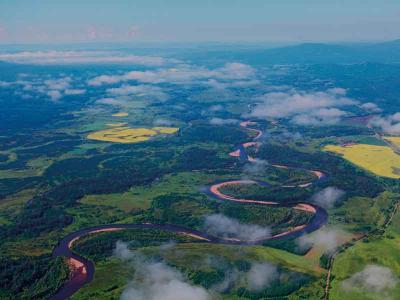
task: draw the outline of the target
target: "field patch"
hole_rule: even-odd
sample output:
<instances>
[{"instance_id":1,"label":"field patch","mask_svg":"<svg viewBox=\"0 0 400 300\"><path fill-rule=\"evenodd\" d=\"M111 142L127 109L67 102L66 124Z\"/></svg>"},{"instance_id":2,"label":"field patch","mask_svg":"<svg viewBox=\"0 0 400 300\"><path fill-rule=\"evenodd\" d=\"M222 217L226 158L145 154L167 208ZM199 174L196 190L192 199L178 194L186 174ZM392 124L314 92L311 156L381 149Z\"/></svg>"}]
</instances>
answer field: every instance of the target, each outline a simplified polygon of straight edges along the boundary
<instances>
[{"instance_id":1,"label":"field patch","mask_svg":"<svg viewBox=\"0 0 400 300\"><path fill-rule=\"evenodd\" d=\"M332 145L328 145L323 148L326 151L333 152L341 155L345 159L356 165L369 171L379 176L394 178L400 178L400 156L395 153L389 146L383 146L363 144L352 144L344 146Z\"/></svg>"},{"instance_id":2,"label":"field patch","mask_svg":"<svg viewBox=\"0 0 400 300\"><path fill-rule=\"evenodd\" d=\"M391 136L393 137L386 136L385 138L384 136L384 139L397 146L398 147L400 147L400 137L395 137Z\"/></svg>"},{"instance_id":3,"label":"field patch","mask_svg":"<svg viewBox=\"0 0 400 300\"><path fill-rule=\"evenodd\" d=\"M134 143L141 142L149 140L153 136L160 134L172 134L178 131L180 128L168 127L155 127L150 129L146 128L133 128L126 126L121 127L114 127L110 129L107 129L93 132L88 135L87 138L92 140L113 142L118 143Z\"/></svg>"},{"instance_id":4,"label":"field patch","mask_svg":"<svg viewBox=\"0 0 400 300\"><path fill-rule=\"evenodd\" d=\"M120 112L118 113L112 114L113 117L125 117L129 116L129 114L125 112Z\"/></svg>"},{"instance_id":5,"label":"field patch","mask_svg":"<svg viewBox=\"0 0 400 300\"><path fill-rule=\"evenodd\" d=\"M123 127L128 125L128 124L124 122L119 122L121 123L111 123L105 124L109 127L113 127L111 128L119 127Z\"/></svg>"}]
</instances>

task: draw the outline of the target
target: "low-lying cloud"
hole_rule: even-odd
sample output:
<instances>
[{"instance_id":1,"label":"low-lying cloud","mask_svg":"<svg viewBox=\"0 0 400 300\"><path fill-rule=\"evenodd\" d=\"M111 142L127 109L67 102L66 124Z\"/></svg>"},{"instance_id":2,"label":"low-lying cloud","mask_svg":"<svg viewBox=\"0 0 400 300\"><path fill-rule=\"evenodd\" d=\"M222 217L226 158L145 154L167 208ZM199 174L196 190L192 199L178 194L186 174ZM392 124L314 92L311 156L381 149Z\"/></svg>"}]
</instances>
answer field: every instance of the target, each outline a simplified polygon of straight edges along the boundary
<instances>
[{"instance_id":1,"label":"low-lying cloud","mask_svg":"<svg viewBox=\"0 0 400 300\"><path fill-rule=\"evenodd\" d=\"M318 192L312 197L312 201L318 205L324 208L328 209L334 207L335 204L341 200L341 199L345 194L345 192L335 187L328 187Z\"/></svg>"},{"instance_id":2,"label":"low-lying cloud","mask_svg":"<svg viewBox=\"0 0 400 300\"><path fill-rule=\"evenodd\" d=\"M243 168L243 172L245 175L252 176L262 175L265 174L265 171L267 167L269 164L266 160L256 159L255 159L251 162L246 164Z\"/></svg>"},{"instance_id":3,"label":"low-lying cloud","mask_svg":"<svg viewBox=\"0 0 400 300\"><path fill-rule=\"evenodd\" d=\"M28 99L35 97L45 95L49 97L53 101L57 101L66 96L73 96L86 94L87 90L79 87L74 83L74 79L70 76L64 76L66 75L52 77L48 76L41 78L37 76L30 76L26 74L21 74L18 76L24 79L19 79L13 82L7 82L4 86L11 86L16 87L15 94L22 92L21 98Z\"/></svg>"},{"instance_id":4,"label":"low-lying cloud","mask_svg":"<svg viewBox=\"0 0 400 300\"><path fill-rule=\"evenodd\" d=\"M155 56L139 56L120 52L100 51L22 51L24 52L6 53L0 53L0 61L4 61L13 63L24 64L51 65L87 64L128 64L150 66L162 66L166 61L164 58Z\"/></svg>"},{"instance_id":5,"label":"low-lying cloud","mask_svg":"<svg viewBox=\"0 0 400 300\"><path fill-rule=\"evenodd\" d=\"M214 214L206 216L204 226L205 230L210 234L216 236L226 238L232 238L241 240L246 241L252 241L265 239L271 236L271 231L269 227L265 227L257 225L244 224L235 219L226 216L222 214Z\"/></svg>"},{"instance_id":6,"label":"low-lying cloud","mask_svg":"<svg viewBox=\"0 0 400 300\"><path fill-rule=\"evenodd\" d=\"M256 72L251 66L239 63L227 63L222 67L211 70L206 68L185 64L180 64L173 68L167 68L155 70L136 71L132 71L119 75L101 75L88 80L88 84L92 86L97 86L120 83L121 82L135 81L140 83L151 84L170 83L177 84L200 83L200 82L220 88L225 86L219 84L216 80L229 81L240 81L242 86L246 82L254 77ZM214 79L211 83L209 79Z\"/></svg>"},{"instance_id":7,"label":"low-lying cloud","mask_svg":"<svg viewBox=\"0 0 400 300\"><path fill-rule=\"evenodd\" d=\"M163 101L167 100L169 98L167 94L160 88L155 86L145 85L122 85L122 86L115 88L110 88L105 91L111 96L130 96L128 95L146 96L154 98L158 100Z\"/></svg>"},{"instance_id":8,"label":"low-lying cloud","mask_svg":"<svg viewBox=\"0 0 400 300\"><path fill-rule=\"evenodd\" d=\"M129 261L135 269L135 278L124 290L120 298L122 300L157 300L161 299L166 300L185 300L189 299L196 300L210 300L211 298L208 292L202 287L192 285L186 282L182 274L177 270L169 266L163 262L156 262L146 261L146 259L138 254L129 250L126 243L121 242L117 242L115 252L116 256L122 259Z\"/></svg>"},{"instance_id":9,"label":"low-lying cloud","mask_svg":"<svg viewBox=\"0 0 400 300\"><path fill-rule=\"evenodd\" d=\"M250 115L254 117L285 118L290 119L292 123L300 125L311 125L316 126L331 125L340 121L342 117L349 114L337 107L349 106L357 104L357 101L351 99L345 96L346 90L339 88L335 88L322 92L298 92L294 91L282 92L277 92L267 93L259 99L263 101L254 108Z\"/></svg>"},{"instance_id":10,"label":"low-lying cloud","mask_svg":"<svg viewBox=\"0 0 400 300\"><path fill-rule=\"evenodd\" d=\"M240 271L235 267L231 267L224 271L224 279L220 282L211 287L212 290L219 292L226 292L239 283L244 286L250 291L255 292L259 292L269 287L275 281L279 279L280 273L276 265L266 262L252 262L249 271Z\"/></svg>"},{"instance_id":11,"label":"low-lying cloud","mask_svg":"<svg viewBox=\"0 0 400 300\"><path fill-rule=\"evenodd\" d=\"M342 288L348 290L356 288L371 293L379 294L383 297L388 296L387 293L389 293L391 289L395 288L398 283L398 279L393 272L389 268L381 266L375 265L368 265L361 271L356 273L349 278L342 282Z\"/></svg>"},{"instance_id":12,"label":"low-lying cloud","mask_svg":"<svg viewBox=\"0 0 400 300\"><path fill-rule=\"evenodd\" d=\"M325 229L321 229L309 235L305 235L301 237L297 240L299 247L303 249L307 249L314 246L321 249L326 253L331 253L335 251L340 244L341 236L345 233L339 230Z\"/></svg>"},{"instance_id":13,"label":"low-lying cloud","mask_svg":"<svg viewBox=\"0 0 400 300\"><path fill-rule=\"evenodd\" d=\"M249 271L246 275L247 286L250 291L259 291L263 290L271 284L275 280L279 278L278 268L274 265L269 263L254 263Z\"/></svg>"},{"instance_id":14,"label":"low-lying cloud","mask_svg":"<svg viewBox=\"0 0 400 300\"><path fill-rule=\"evenodd\" d=\"M370 102L369 102L362 104L360 107L366 111L370 113L377 113L382 112L382 109L378 107L378 105L374 103Z\"/></svg>"},{"instance_id":15,"label":"low-lying cloud","mask_svg":"<svg viewBox=\"0 0 400 300\"><path fill-rule=\"evenodd\" d=\"M229 125L238 124L239 122L239 120L235 119L224 119L215 117L210 119L209 123L213 125Z\"/></svg>"},{"instance_id":16,"label":"low-lying cloud","mask_svg":"<svg viewBox=\"0 0 400 300\"><path fill-rule=\"evenodd\" d=\"M378 128L384 132L386 133L393 134L400 134L400 113L394 113L396 114L386 116L386 117L382 116L378 116L374 117L370 120L368 124L373 127Z\"/></svg>"}]
</instances>

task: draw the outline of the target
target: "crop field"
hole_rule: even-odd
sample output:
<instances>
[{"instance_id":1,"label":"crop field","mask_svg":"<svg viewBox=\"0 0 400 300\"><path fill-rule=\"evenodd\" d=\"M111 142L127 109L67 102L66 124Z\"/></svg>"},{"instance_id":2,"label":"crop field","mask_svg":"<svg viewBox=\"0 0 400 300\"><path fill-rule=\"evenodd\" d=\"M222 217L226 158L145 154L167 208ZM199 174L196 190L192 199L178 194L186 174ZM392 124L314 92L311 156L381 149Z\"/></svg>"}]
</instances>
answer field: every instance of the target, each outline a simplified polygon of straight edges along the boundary
<instances>
[{"instance_id":1,"label":"crop field","mask_svg":"<svg viewBox=\"0 0 400 300\"><path fill-rule=\"evenodd\" d=\"M111 128L119 127L123 127L127 126L127 123L123 122L119 122L121 123L111 123L105 124L109 127L113 127Z\"/></svg>"},{"instance_id":2,"label":"crop field","mask_svg":"<svg viewBox=\"0 0 400 300\"><path fill-rule=\"evenodd\" d=\"M341 155L345 159L356 165L361 167L379 176L394 178L400 178L400 156L395 153L390 147L364 144L356 144L354 145L349 145L344 147L335 145L328 145L324 147L325 151L333 152Z\"/></svg>"},{"instance_id":3,"label":"crop field","mask_svg":"<svg viewBox=\"0 0 400 300\"><path fill-rule=\"evenodd\" d=\"M125 112L121 112L117 113L111 115L114 117L127 117L129 114Z\"/></svg>"},{"instance_id":4,"label":"crop field","mask_svg":"<svg viewBox=\"0 0 400 300\"><path fill-rule=\"evenodd\" d=\"M384 139L390 142L399 147L400 147L400 137L387 136L385 137L384 138Z\"/></svg>"},{"instance_id":5,"label":"crop field","mask_svg":"<svg viewBox=\"0 0 400 300\"><path fill-rule=\"evenodd\" d=\"M160 134L172 134L178 131L178 128L168 127L155 127L151 129L145 128L132 128L124 126L122 127L114 127L110 129L102 130L91 133L87 136L88 139L101 141L105 141L119 143L134 143L146 141L150 139L150 137Z\"/></svg>"}]
</instances>

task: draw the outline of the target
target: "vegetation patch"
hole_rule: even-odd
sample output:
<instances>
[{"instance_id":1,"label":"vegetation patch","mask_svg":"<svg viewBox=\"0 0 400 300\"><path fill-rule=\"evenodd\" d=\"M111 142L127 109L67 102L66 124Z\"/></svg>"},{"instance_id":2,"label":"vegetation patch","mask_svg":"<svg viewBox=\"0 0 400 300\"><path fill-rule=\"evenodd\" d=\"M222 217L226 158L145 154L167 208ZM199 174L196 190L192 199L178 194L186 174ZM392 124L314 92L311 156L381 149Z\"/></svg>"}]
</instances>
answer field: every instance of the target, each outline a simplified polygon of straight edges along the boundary
<instances>
[{"instance_id":1,"label":"vegetation patch","mask_svg":"<svg viewBox=\"0 0 400 300\"><path fill-rule=\"evenodd\" d=\"M330 299L335 300L346 299L350 300L379 299L397 299L400 294L400 285L398 284L393 288L386 288L378 292L370 289L364 289L355 287L350 289L345 286L344 282L355 276L355 274L365 271L367 266L375 266L382 267L392 272L397 279L397 284L400 277L400 262L398 258L398 254L400 241L400 212L397 211L385 233L378 232L369 236L338 255L335 259L332 272L333 278L332 283L332 288L330 294ZM371 280L383 282L384 278L380 278L379 274L369 274ZM362 278L357 279L362 280Z\"/></svg>"}]
</instances>

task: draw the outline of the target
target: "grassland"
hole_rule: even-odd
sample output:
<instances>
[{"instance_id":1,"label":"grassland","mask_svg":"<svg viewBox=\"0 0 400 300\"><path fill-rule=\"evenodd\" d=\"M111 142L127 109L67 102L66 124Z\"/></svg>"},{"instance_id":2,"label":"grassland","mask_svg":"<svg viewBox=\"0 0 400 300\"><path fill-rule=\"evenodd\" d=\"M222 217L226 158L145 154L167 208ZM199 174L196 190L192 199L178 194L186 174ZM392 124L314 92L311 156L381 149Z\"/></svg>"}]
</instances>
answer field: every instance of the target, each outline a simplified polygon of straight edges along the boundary
<instances>
[{"instance_id":1,"label":"grassland","mask_svg":"<svg viewBox=\"0 0 400 300\"><path fill-rule=\"evenodd\" d=\"M355 144L346 146L328 145L323 148L326 151L333 152L342 155L344 159L379 176L400 179L400 156L395 153L389 146L383 146L363 144Z\"/></svg>"},{"instance_id":2,"label":"grassland","mask_svg":"<svg viewBox=\"0 0 400 300\"><path fill-rule=\"evenodd\" d=\"M358 243L336 257L332 272L333 278L330 296L330 300L339 300L344 299L348 300L383 299L400 299L400 287L398 284L393 290L387 289L379 293L374 293L368 290L363 290L359 288L343 289L342 285L343 281L350 277L354 274L361 271L368 265L377 265L387 267L391 269L398 278L400 275L400 261L398 257L400 246L400 213L398 210L385 234L363 242Z\"/></svg>"},{"instance_id":3,"label":"grassland","mask_svg":"<svg viewBox=\"0 0 400 300\"><path fill-rule=\"evenodd\" d=\"M2 179L23 178L39 176L42 176L43 172L53 163L53 160L47 157L43 156L28 161L26 165L26 168L22 169L10 169L0 170L0 180Z\"/></svg>"},{"instance_id":4,"label":"grassland","mask_svg":"<svg viewBox=\"0 0 400 300\"><path fill-rule=\"evenodd\" d=\"M178 128L166 127L155 127L151 129L145 128L132 128L125 126L121 127L114 127L110 129L102 130L91 133L87 136L88 139L102 141L121 143L134 143L146 141L150 139L150 137L154 136L158 134L172 134L178 131Z\"/></svg>"},{"instance_id":5,"label":"grassland","mask_svg":"<svg viewBox=\"0 0 400 300\"><path fill-rule=\"evenodd\" d=\"M249 246L245 247L241 246L235 246L211 244L193 243L177 244L174 248L164 251L161 255L170 263L177 265L186 265L195 264L202 260L201 258L205 256L215 256L224 257L229 260L238 259L243 259L257 261L267 261L284 267L296 272L312 274L316 276L322 275L325 271L319 267L319 258L301 256L277 249L263 246ZM148 254L153 254L154 249L144 249L144 252Z\"/></svg>"},{"instance_id":6,"label":"grassland","mask_svg":"<svg viewBox=\"0 0 400 300\"><path fill-rule=\"evenodd\" d=\"M124 193L109 194L101 195L86 195L81 201L81 203L94 205L109 206L118 208L128 213L129 212L137 210L149 209L151 204L155 197L168 194L172 191L179 191L181 193L198 193L199 186L207 185L218 179L214 176L212 176L198 172L194 173L188 172L183 172L181 173L168 175L164 177L159 181L150 186L137 186Z\"/></svg>"}]
</instances>

